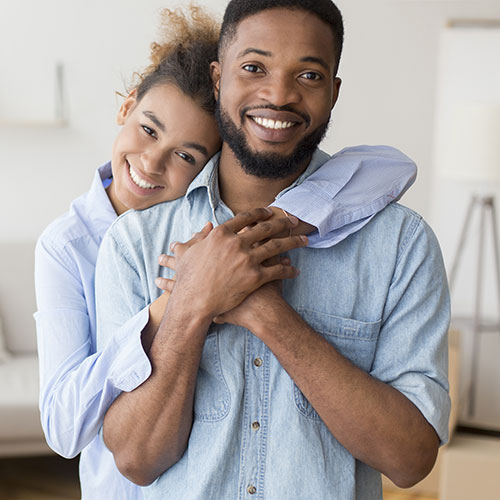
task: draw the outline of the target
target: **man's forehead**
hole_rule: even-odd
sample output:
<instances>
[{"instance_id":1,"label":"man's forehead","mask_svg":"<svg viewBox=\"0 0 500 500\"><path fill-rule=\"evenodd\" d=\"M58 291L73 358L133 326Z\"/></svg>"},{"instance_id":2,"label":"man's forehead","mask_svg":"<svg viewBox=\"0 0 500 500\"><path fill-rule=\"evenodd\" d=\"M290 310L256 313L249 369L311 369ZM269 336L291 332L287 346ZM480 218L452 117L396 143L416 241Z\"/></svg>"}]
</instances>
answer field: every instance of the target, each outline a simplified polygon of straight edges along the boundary
<instances>
[{"instance_id":1,"label":"man's forehead","mask_svg":"<svg viewBox=\"0 0 500 500\"><path fill-rule=\"evenodd\" d=\"M238 57L255 50L264 53L270 57L281 53L294 54L298 59L306 57L319 57L333 65L335 59L334 38L330 26L314 14L301 9L274 8L261 11L245 18L235 27L235 35L228 45L227 50L231 52L233 57Z\"/></svg>"}]
</instances>

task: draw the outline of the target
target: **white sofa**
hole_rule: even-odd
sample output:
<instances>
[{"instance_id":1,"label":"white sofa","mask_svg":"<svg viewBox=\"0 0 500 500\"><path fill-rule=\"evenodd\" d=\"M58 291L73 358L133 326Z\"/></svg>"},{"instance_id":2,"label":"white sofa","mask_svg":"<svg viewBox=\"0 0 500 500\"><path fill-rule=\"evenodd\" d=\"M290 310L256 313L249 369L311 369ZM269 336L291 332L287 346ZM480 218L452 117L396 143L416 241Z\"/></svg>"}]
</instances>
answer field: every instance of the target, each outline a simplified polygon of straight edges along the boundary
<instances>
[{"instance_id":1,"label":"white sofa","mask_svg":"<svg viewBox=\"0 0 500 500\"><path fill-rule=\"evenodd\" d=\"M35 325L33 315L36 308L35 301L33 273L34 259L34 242L0 242L0 319L3 325L3 350L0 342L0 457L20 455L35 455L52 453L45 441L40 422L38 403L39 380Z\"/></svg>"}]
</instances>

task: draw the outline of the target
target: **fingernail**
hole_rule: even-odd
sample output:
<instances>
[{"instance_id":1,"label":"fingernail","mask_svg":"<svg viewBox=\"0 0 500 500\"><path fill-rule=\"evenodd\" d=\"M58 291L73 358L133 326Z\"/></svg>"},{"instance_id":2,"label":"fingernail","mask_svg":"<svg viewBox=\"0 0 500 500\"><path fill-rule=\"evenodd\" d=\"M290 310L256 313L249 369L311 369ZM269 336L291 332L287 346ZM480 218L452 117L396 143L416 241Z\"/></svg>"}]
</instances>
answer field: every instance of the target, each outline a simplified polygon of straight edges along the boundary
<instances>
[{"instance_id":1,"label":"fingernail","mask_svg":"<svg viewBox=\"0 0 500 500\"><path fill-rule=\"evenodd\" d=\"M173 242L172 244L171 242L170 249L172 251L174 251L174 249L178 242Z\"/></svg>"},{"instance_id":2,"label":"fingernail","mask_svg":"<svg viewBox=\"0 0 500 500\"><path fill-rule=\"evenodd\" d=\"M290 214L288 214L288 218L291 222L293 226L294 226L298 225L299 219L294 216Z\"/></svg>"},{"instance_id":3,"label":"fingernail","mask_svg":"<svg viewBox=\"0 0 500 500\"><path fill-rule=\"evenodd\" d=\"M159 277L155 279L154 282L157 287L160 287L161 285L161 277L160 279Z\"/></svg>"},{"instance_id":4,"label":"fingernail","mask_svg":"<svg viewBox=\"0 0 500 500\"><path fill-rule=\"evenodd\" d=\"M304 235L301 235L300 238L303 242L307 244L308 242L308 237Z\"/></svg>"},{"instance_id":5,"label":"fingernail","mask_svg":"<svg viewBox=\"0 0 500 500\"><path fill-rule=\"evenodd\" d=\"M268 214L272 214L273 213L271 208L267 207L265 207L265 211L266 210Z\"/></svg>"}]
</instances>

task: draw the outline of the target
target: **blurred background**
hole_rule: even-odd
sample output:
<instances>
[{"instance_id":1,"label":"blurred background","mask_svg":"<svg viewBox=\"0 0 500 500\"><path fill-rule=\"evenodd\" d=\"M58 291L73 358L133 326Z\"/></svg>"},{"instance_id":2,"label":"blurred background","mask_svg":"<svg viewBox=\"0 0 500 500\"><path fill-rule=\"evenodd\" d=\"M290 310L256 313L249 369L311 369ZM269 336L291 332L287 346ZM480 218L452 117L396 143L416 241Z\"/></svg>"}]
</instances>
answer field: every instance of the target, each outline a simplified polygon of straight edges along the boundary
<instances>
[{"instance_id":1,"label":"blurred background","mask_svg":"<svg viewBox=\"0 0 500 500\"><path fill-rule=\"evenodd\" d=\"M461 433L454 435L449 449L457 438L458 456L474 456L484 470L492 456L500 468L499 448L495 448L500 430L500 276L495 248L495 201L500 193L500 0L337 0L345 19L346 39L339 75L344 82L323 149L332 153L344 147L359 144L387 144L399 148L418 163L418 180L401 202L423 215L438 235L449 274L456 261L452 295L457 358L454 364L456 394L454 404ZM3 429L0 417L0 456L21 456L44 452L43 446L30 446L39 438L29 415L25 425L34 427L27 438L21 434L22 419L15 418L16 405L22 405L24 413L32 411L36 382L19 382L17 373L8 366L16 356L25 359L34 356L35 336L33 320L32 246L48 222L67 210L70 202L89 188L96 168L110 159L111 146L116 133L115 116L121 101L115 92L124 92L133 74L148 65L149 45L156 38L160 8L182 5L171 0L115 0L78 2L74 0L0 0L0 247L0 314L4 327L4 362L0 354L0 409L9 408L10 427ZM427 487L426 494L454 500L500 498L500 484L493 484L497 495L460 496L443 486L445 472L440 472L441 486ZM198 0L221 19L226 0ZM449 474L462 462L450 453ZM26 397L13 403L13 386Z\"/></svg>"}]
</instances>

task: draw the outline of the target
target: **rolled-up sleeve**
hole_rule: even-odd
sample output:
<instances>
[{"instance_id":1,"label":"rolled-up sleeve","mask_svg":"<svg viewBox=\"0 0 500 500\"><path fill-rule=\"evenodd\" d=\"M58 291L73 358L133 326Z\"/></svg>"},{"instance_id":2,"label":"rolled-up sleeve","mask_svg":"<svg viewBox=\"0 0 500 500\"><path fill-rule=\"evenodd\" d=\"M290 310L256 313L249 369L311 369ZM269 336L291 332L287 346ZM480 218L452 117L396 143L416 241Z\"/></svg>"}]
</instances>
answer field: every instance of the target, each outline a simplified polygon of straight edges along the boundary
<instances>
[{"instance_id":1,"label":"rolled-up sleeve","mask_svg":"<svg viewBox=\"0 0 500 500\"><path fill-rule=\"evenodd\" d=\"M401 244L397 264L388 295L371 375L399 390L417 407L439 436L442 445L448 441L448 423L450 411L449 385L447 376L448 362L448 346L447 335L450 317L450 305L447 281L439 245L432 231L426 223L419 218L412 224Z\"/></svg>"}]
</instances>

